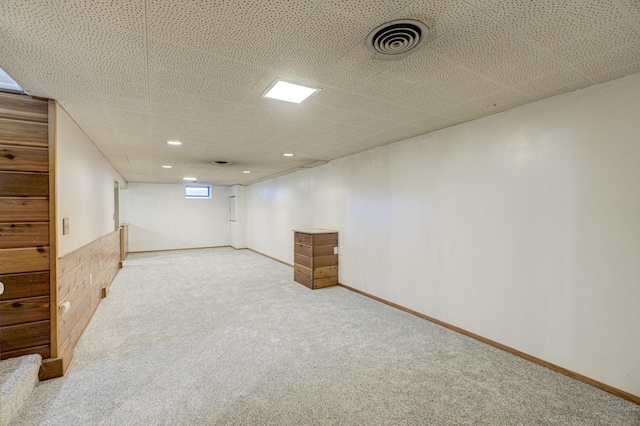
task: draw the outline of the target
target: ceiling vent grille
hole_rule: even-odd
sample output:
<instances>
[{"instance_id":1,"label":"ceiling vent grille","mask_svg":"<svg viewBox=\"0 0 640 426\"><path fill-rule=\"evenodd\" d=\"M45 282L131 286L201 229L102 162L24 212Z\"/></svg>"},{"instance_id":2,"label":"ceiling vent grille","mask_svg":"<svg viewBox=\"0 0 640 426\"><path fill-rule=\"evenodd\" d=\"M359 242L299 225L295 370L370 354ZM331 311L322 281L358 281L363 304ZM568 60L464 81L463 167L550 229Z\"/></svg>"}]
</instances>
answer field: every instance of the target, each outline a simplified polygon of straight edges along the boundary
<instances>
[{"instance_id":1,"label":"ceiling vent grille","mask_svg":"<svg viewBox=\"0 0 640 426\"><path fill-rule=\"evenodd\" d=\"M416 20L394 20L381 25L369 33L366 39L365 44L367 50L377 57L385 59L397 59L406 56L424 45L428 38L429 34L429 28L423 23Z\"/></svg>"}]
</instances>

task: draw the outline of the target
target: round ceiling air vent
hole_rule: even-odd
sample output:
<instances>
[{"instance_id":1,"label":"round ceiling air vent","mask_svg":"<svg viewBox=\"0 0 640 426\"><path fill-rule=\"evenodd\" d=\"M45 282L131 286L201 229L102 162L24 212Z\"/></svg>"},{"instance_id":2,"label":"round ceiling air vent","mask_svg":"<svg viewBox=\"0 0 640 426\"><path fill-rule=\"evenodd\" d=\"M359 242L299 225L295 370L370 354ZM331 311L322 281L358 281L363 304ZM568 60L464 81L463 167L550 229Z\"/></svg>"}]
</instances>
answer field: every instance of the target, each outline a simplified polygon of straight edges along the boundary
<instances>
[{"instance_id":1,"label":"round ceiling air vent","mask_svg":"<svg viewBox=\"0 0 640 426\"><path fill-rule=\"evenodd\" d=\"M416 20L394 20L381 25L372 31L366 38L365 43L367 50L377 57L387 59L395 59L403 57L411 53L424 45L428 38L429 34L429 28L423 23Z\"/></svg>"}]
</instances>

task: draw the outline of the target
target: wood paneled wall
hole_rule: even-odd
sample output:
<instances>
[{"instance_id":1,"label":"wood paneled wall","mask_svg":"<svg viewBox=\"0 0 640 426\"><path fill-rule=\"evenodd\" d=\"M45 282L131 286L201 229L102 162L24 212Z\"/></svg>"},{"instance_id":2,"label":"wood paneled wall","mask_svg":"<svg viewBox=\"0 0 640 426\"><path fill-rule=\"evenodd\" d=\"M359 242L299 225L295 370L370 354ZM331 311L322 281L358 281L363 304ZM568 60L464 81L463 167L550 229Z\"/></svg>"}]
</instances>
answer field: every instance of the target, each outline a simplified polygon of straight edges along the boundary
<instances>
[{"instance_id":1,"label":"wood paneled wall","mask_svg":"<svg viewBox=\"0 0 640 426\"><path fill-rule=\"evenodd\" d=\"M56 274L51 274L52 252L50 247L55 247L55 233L50 224L50 201L54 188L50 172L53 167L51 145L52 137L49 125L50 111L53 105L52 101L5 93L0 93L0 281L4 283L5 291L0 296L0 358L5 358L33 353L37 353L48 359L52 354L52 317L51 282Z\"/></svg>"},{"instance_id":2,"label":"wood paneled wall","mask_svg":"<svg viewBox=\"0 0 640 426\"><path fill-rule=\"evenodd\" d=\"M58 315L58 329L57 339L59 347L59 354L62 364L52 368L65 371L71 361L74 349L97 307L101 299L106 296L109 287L118 272L120 263L120 230L110 233L73 252L58 259L58 275L57 296L59 306L69 302L70 306L67 311Z\"/></svg>"}]
</instances>

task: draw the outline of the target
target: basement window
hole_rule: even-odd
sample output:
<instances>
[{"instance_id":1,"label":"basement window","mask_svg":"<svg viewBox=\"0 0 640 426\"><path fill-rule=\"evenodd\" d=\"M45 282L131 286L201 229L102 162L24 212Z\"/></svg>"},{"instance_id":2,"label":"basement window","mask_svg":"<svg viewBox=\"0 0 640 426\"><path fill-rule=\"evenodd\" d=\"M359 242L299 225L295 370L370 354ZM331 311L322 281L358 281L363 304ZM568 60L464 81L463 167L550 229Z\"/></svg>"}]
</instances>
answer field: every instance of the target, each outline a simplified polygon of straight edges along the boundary
<instances>
[{"instance_id":1,"label":"basement window","mask_svg":"<svg viewBox=\"0 0 640 426\"><path fill-rule=\"evenodd\" d=\"M0 67L0 90L6 90L14 92L25 93L24 89L15 81Z\"/></svg>"},{"instance_id":2,"label":"basement window","mask_svg":"<svg viewBox=\"0 0 640 426\"><path fill-rule=\"evenodd\" d=\"M211 185L202 185L186 184L185 187L185 198L190 199L211 199Z\"/></svg>"}]
</instances>

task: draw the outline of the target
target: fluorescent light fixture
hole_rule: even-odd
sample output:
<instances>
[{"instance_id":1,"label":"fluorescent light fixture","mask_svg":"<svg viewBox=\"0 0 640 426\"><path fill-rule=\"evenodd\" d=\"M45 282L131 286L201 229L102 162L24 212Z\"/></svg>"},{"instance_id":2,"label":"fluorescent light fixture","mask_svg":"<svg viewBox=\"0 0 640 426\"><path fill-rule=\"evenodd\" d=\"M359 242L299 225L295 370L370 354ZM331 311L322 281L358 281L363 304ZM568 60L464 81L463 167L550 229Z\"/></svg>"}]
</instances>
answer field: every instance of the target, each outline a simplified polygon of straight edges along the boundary
<instances>
[{"instance_id":1,"label":"fluorescent light fixture","mask_svg":"<svg viewBox=\"0 0 640 426\"><path fill-rule=\"evenodd\" d=\"M182 142L178 141L167 141L167 144L177 146L182 145Z\"/></svg>"},{"instance_id":2,"label":"fluorescent light fixture","mask_svg":"<svg viewBox=\"0 0 640 426\"><path fill-rule=\"evenodd\" d=\"M287 82L281 80L277 80L270 85L262 96L268 98L280 100L299 104L321 89L303 86Z\"/></svg>"},{"instance_id":3,"label":"fluorescent light fixture","mask_svg":"<svg viewBox=\"0 0 640 426\"><path fill-rule=\"evenodd\" d=\"M2 89L19 92L24 93L24 89L14 80L0 67L0 89Z\"/></svg>"},{"instance_id":4,"label":"fluorescent light fixture","mask_svg":"<svg viewBox=\"0 0 640 426\"><path fill-rule=\"evenodd\" d=\"M249 174L252 172L248 170L246 170L242 172L245 174Z\"/></svg>"},{"instance_id":5,"label":"fluorescent light fixture","mask_svg":"<svg viewBox=\"0 0 640 426\"><path fill-rule=\"evenodd\" d=\"M292 157L295 155L292 153L284 153L283 156L288 157Z\"/></svg>"},{"instance_id":6,"label":"fluorescent light fixture","mask_svg":"<svg viewBox=\"0 0 640 426\"><path fill-rule=\"evenodd\" d=\"M194 182L198 180L197 179L196 177L184 177L183 180L186 181Z\"/></svg>"},{"instance_id":7,"label":"fluorescent light fixture","mask_svg":"<svg viewBox=\"0 0 640 426\"><path fill-rule=\"evenodd\" d=\"M169 169L173 168L172 167L171 165L162 165L162 168Z\"/></svg>"}]
</instances>

